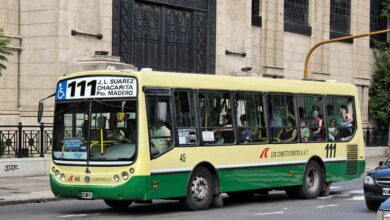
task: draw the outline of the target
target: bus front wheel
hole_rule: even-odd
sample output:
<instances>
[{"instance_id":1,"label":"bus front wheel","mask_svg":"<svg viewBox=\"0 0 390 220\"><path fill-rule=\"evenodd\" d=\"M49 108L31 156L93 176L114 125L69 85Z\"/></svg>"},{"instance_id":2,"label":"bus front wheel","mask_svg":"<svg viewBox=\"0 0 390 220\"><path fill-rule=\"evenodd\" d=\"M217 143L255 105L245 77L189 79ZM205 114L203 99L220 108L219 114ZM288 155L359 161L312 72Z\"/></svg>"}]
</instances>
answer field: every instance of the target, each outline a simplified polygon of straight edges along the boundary
<instances>
[{"instance_id":1,"label":"bus front wheel","mask_svg":"<svg viewBox=\"0 0 390 220\"><path fill-rule=\"evenodd\" d=\"M214 193L215 186L214 185L213 178L211 172L207 168L203 167L199 167L192 173L189 179L186 196L181 201L185 208L192 210L200 210L207 209L210 205L212 201Z\"/></svg>"},{"instance_id":2,"label":"bus front wheel","mask_svg":"<svg viewBox=\"0 0 390 220\"><path fill-rule=\"evenodd\" d=\"M105 203L109 206L114 209L125 209L131 205L132 201L124 200L104 200Z\"/></svg>"}]
</instances>

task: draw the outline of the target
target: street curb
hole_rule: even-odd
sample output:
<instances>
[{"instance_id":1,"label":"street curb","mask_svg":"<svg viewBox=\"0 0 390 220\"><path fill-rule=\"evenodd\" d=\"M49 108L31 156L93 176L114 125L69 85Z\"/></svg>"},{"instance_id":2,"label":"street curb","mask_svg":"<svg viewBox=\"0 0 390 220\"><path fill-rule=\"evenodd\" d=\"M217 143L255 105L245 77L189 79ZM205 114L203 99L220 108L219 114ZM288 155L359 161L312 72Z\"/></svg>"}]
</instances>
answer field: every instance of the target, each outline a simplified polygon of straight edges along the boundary
<instances>
[{"instance_id":1,"label":"street curb","mask_svg":"<svg viewBox=\"0 0 390 220\"><path fill-rule=\"evenodd\" d=\"M73 199L65 198L59 198L55 197L57 198L50 198L32 199L23 200L7 201L1 201L0 199L0 206L4 206L19 205L26 204L39 203L43 203L56 201L67 200L71 200Z\"/></svg>"}]
</instances>

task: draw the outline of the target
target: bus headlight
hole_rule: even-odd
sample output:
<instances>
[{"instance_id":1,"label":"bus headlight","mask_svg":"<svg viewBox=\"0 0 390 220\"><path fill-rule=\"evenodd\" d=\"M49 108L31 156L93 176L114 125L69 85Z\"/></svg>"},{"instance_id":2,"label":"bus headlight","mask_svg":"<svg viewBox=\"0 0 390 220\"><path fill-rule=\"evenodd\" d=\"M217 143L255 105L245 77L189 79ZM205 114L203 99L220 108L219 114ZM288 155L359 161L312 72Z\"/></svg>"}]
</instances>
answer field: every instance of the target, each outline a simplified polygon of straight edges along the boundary
<instances>
[{"instance_id":1,"label":"bus headlight","mask_svg":"<svg viewBox=\"0 0 390 220\"><path fill-rule=\"evenodd\" d=\"M57 179L58 178L59 179L60 178L60 174L59 170L55 170L55 173L54 173Z\"/></svg>"},{"instance_id":2,"label":"bus headlight","mask_svg":"<svg viewBox=\"0 0 390 220\"><path fill-rule=\"evenodd\" d=\"M114 181L117 182L120 180L119 176L117 175L114 176Z\"/></svg>"},{"instance_id":3,"label":"bus headlight","mask_svg":"<svg viewBox=\"0 0 390 220\"><path fill-rule=\"evenodd\" d=\"M366 176L364 180L364 184L369 185L374 185L374 179L370 176Z\"/></svg>"},{"instance_id":4,"label":"bus headlight","mask_svg":"<svg viewBox=\"0 0 390 220\"><path fill-rule=\"evenodd\" d=\"M63 174L61 174L61 180L64 181L65 181L65 175Z\"/></svg>"},{"instance_id":5,"label":"bus headlight","mask_svg":"<svg viewBox=\"0 0 390 220\"><path fill-rule=\"evenodd\" d=\"M129 177L129 176L128 172L124 171L123 173L122 171L122 178L123 180L127 180Z\"/></svg>"},{"instance_id":6,"label":"bus headlight","mask_svg":"<svg viewBox=\"0 0 390 220\"><path fill-rule=\"evenodd\" d=\"M54 174L56 170L54 166L52 167L52 171Z\"/></svg>"}]
</instances>

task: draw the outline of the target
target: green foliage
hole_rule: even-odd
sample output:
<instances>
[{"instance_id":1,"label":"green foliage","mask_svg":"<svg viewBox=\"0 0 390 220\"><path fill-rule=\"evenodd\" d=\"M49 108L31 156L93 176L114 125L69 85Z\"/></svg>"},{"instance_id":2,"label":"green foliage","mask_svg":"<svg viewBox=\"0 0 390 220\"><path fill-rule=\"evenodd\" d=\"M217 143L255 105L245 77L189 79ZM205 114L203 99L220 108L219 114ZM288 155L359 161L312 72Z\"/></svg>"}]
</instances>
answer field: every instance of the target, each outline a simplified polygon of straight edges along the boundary
<instances>
[{"instance_id":1,"label":"green foliage","mask_svg":"<svg viewBox=\"0 0 390 220\"><path fill-rule=\"evenodd\" d=\"M375 72L372 78L371 87L369 91L370 100L369 101L369 110L370 116L380 124L386 124L390 118L390 50L389 48L381 52L381 56L377 57L376 63L376 67Z\"/></svg>"},{"instance_id":2,"label":"green foliage","mask_svg":"<svg viewBox=\"0 0 390 220\"><path fill-rule=\"evenodd\" d=\"M383 0L383 8L381 12L382 15L388 18L390 18L390 0Z\"/></svg>"},{"instance_id":3,"label":"green foliage","mask_svg":"<svg viewBox=\"0 0 390 220\"><path fill-rule=\"evenodd\" d=\"M4 32L2 28L0 28L0 74L1 76L1 71L7 69L7 68L4 64L4 62L8 61L8 60L7 56L12 54L4 48L10 43L11 39L7 37L5 37Z\"/></svg>"}]
</instances>

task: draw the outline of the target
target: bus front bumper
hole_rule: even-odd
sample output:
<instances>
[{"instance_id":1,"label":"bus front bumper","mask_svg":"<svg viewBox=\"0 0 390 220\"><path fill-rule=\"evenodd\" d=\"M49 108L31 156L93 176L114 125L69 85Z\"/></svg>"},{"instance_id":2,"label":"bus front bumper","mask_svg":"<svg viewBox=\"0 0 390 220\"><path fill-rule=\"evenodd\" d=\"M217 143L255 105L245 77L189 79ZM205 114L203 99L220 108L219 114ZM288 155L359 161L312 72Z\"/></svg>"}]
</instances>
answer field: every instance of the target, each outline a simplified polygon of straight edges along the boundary
<instances>
[{"instance_id":1,"label":"bus front bumper","mask_svg":"<svg viewBox=\"0 0 390 220\"><path fill-rule=\"evenodd\" d=\"M147 188L149 180L149 176L135 176L131 177L128 181L120 185L114 186L104 186L89 184L83 184L77 185L65 184L61 183L52 175L50 175L50 181L51 189L53 193L56 197L65 198L92 199L124 200L147 200ZM91 195L87 197L85 195Z\"/></svg>"}]
</instances>

